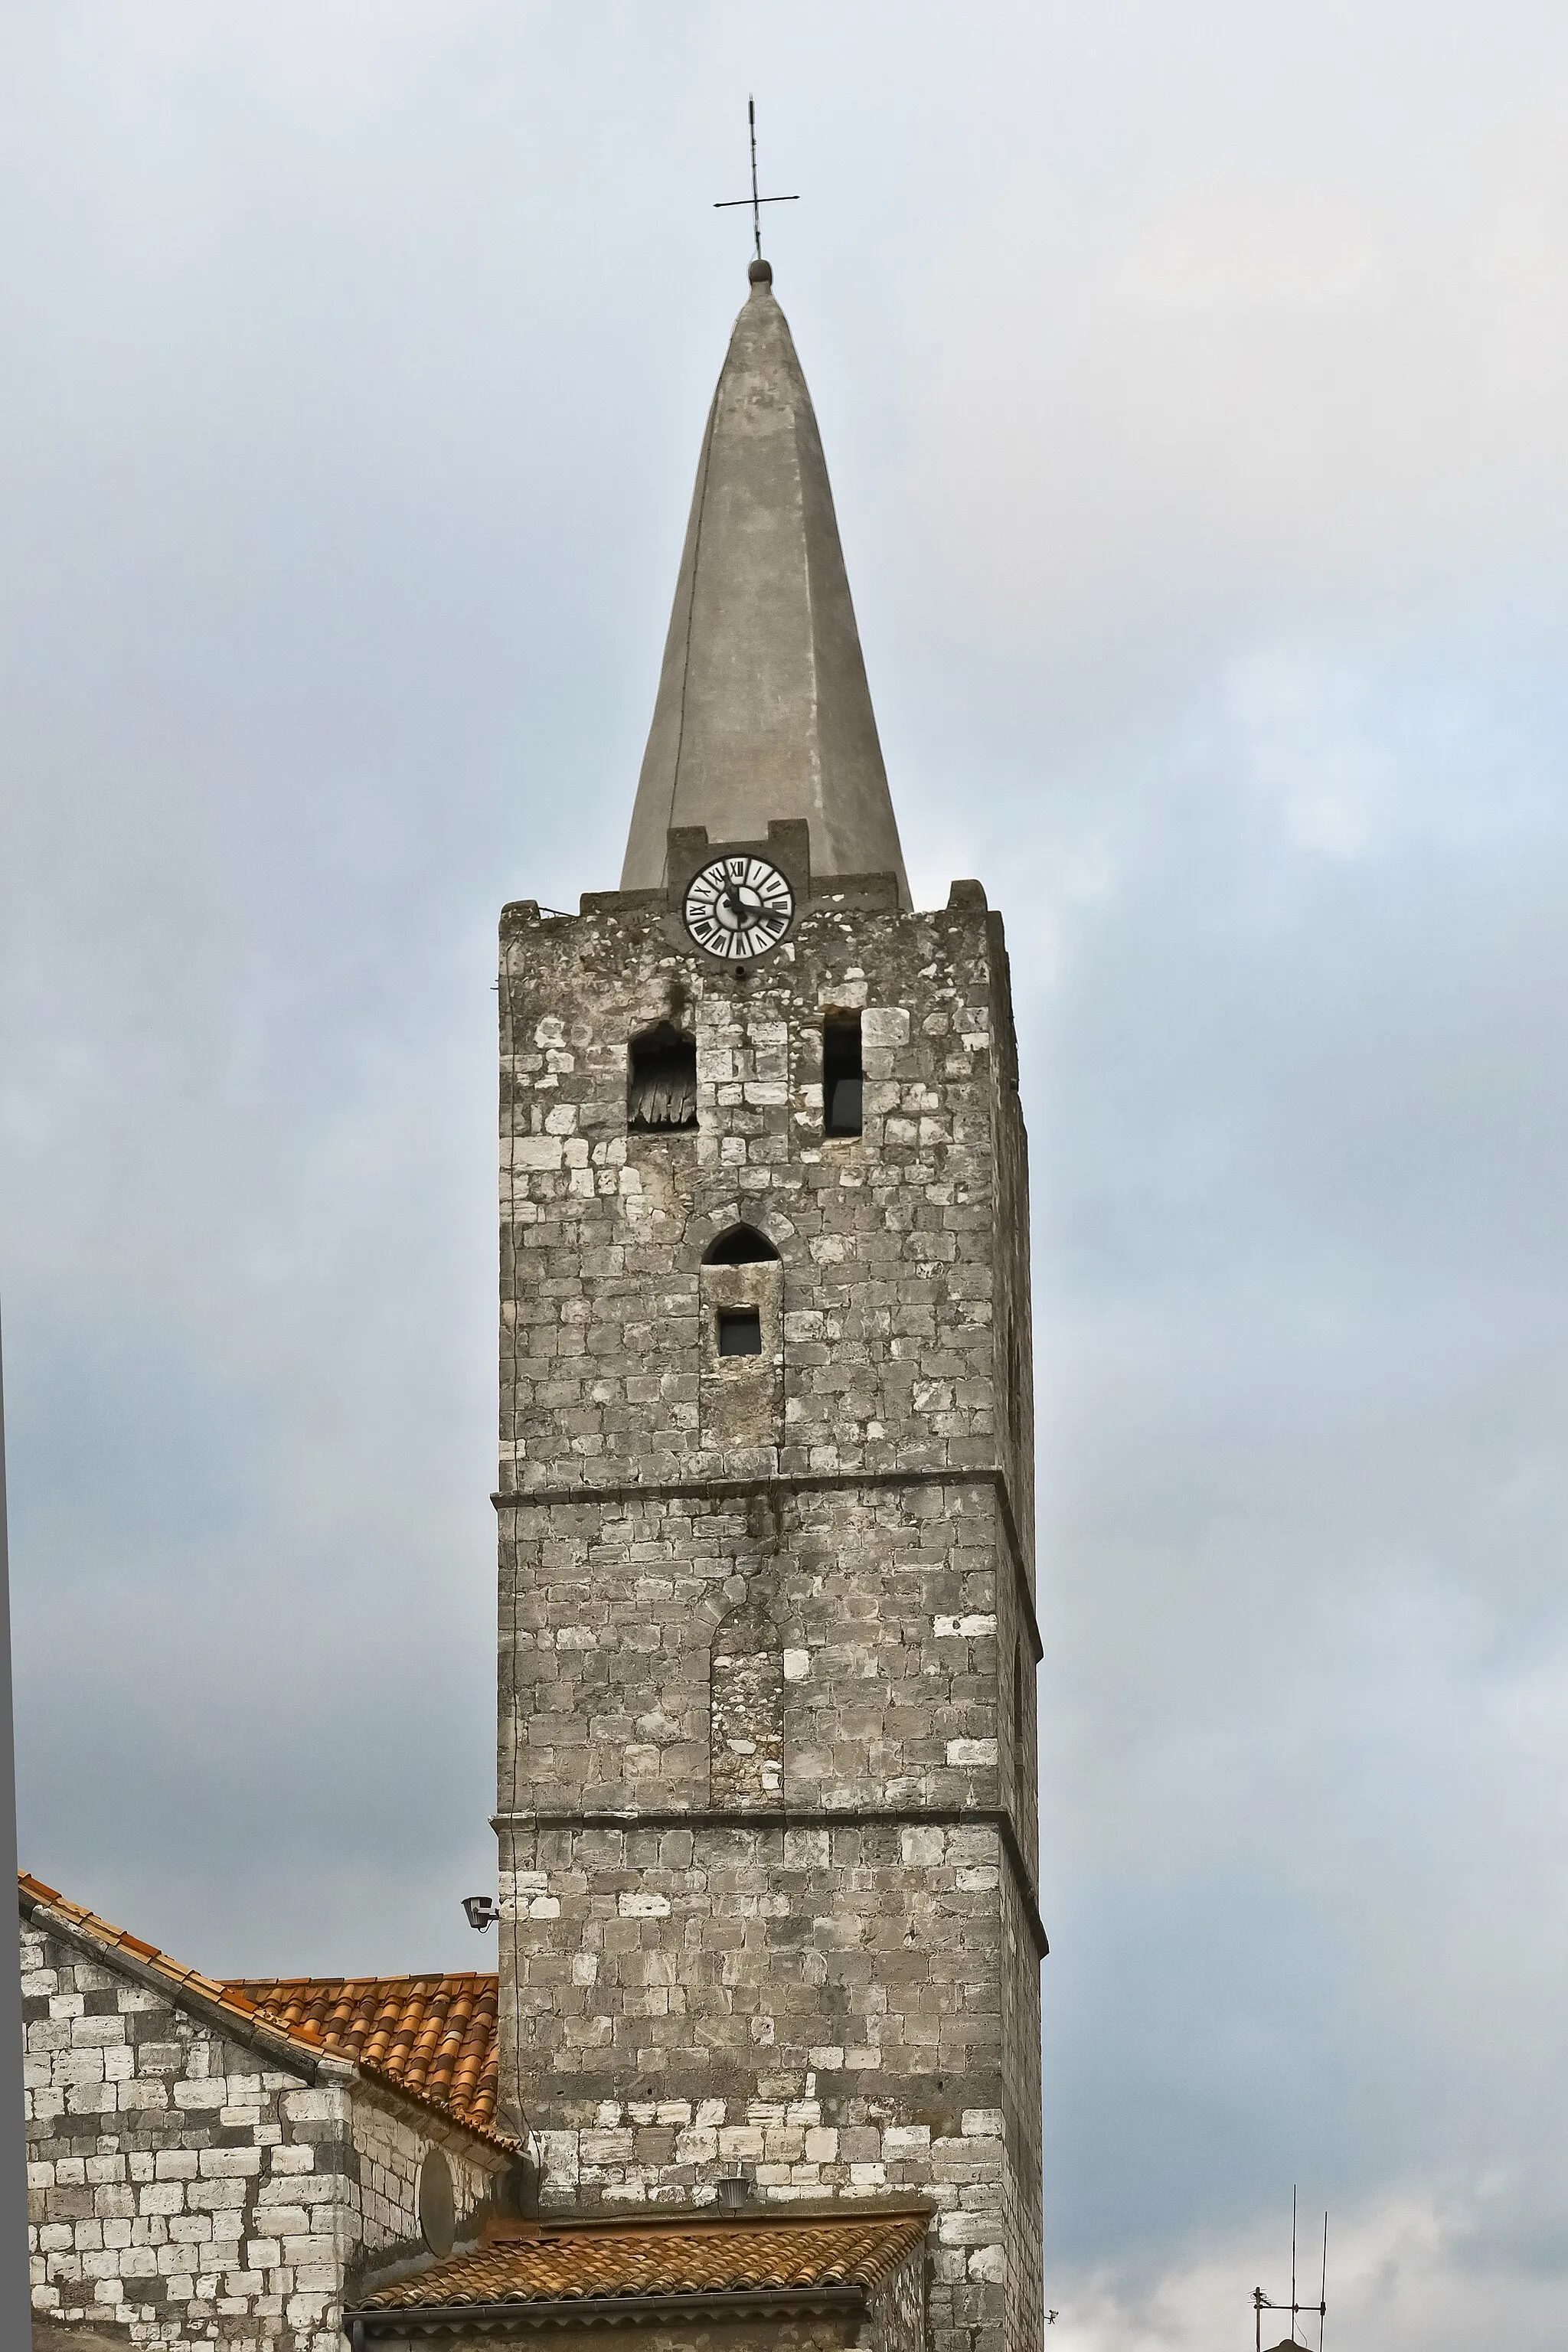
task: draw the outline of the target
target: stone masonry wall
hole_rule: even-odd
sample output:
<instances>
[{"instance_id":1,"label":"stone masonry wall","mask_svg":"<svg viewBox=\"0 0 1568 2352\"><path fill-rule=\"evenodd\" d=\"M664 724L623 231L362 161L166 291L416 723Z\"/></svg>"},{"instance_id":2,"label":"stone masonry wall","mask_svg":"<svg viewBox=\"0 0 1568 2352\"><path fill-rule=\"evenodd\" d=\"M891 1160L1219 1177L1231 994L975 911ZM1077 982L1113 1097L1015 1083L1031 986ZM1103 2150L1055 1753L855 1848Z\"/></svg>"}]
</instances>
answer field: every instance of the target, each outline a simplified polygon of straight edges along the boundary
<instances>
[{"instance_id":1,"label":"stone masonry wall","mask_svg":"<svg viewBox=\"0 0 1568 2352\"><path fill-rule=\"evenodd\" d=\"M246 2045L176 2004L172 1991L106 1965L38 1920L21 1924L30 2250L35 2312L63 2329L113 2327L121 2341L159 2352L202 2342L288 2352L340 2352L342 2287L423 2255L417 2211L417 2174L428 2148L439 2142L452 2171L460 2241L504 2159L378 2095L331 2058L316 2062L317 2080Z\"/></svg>"},{"instance_id":2,"label":"stone masonry wall","mask_svg":"<svg viewBox=\"0 0 1568 2352\"><path fill-rule=\"evenodd\" d=\"M993 927L983 911L921 915L814 908L781 953L753 974L721 971L670 949L656 910L613 899L600 914L552 920L508 908L502 962L502 1488L742 1470L722 1429L704 1430L700 1402L699 1268L704 1241L747 1211L764 1212L785 1261L783 1442L755 1447L766 1471L991 1464L994 1460ZM669 1136L626 1129L628 1038L661 1019L697 1036L698 1131ZM863 1137L822 1136L821 1018L838 1009L860 1010L866 1074Z\"/></svg>"},{"instance_id":3,"label":"stone masonry wall","mask_svg":"<svg viewBox=\"0 0 1568 2352\"><path fill-rule=\"evenodd\" d=\"M1002 1916L1005 1963L1003 1972L1003 2073L1009 2088L1002 2152L1005 2242L1018 2251L1006 2279L1007 2305L1005 2341L1008 2344L1029 2342L1038 2333L1044 2303L1043 2245L1043 2179L1040 1986L1030 1928L1011 1883L1004 1882Z\"/></svg>"},{"instance_id":4,"label":"stone masonry wall","mask_svg":"<svg viewBox=\"0 0 1568 2352\"><path fill-rule=\"evenodd\" d=\"M1040 2333L1034 1664L1026 1175L1000 923L962 886L948 911L915 916L846 894L808 908L785 947L752 972L725 971L672 943L655 893L591 900L574 919L511 908L503 921L501 1565L499 1787L502 2070L542 2138L546 2202L705 2201L721 2165L740 2158L769 2198L917 2189L936 2203L931 2342L937 2352L1027 2352ZM688 1134L626 1132L628 1040L658 1021L697 1038L698 1129ZM826 1013L860 1012L866 1115L861 1137L823 1136L820 1042ZM737 1222L765 1235L777 1262L705 1269L705 1248ZM763 1354L726 1360L713 1343L717 1307L757 1307Z\"/></svg>"},{"instance_id":5,"label":"stone masonry wall","mask_svg":"<svg viewBox=\"0 0 1568 2352\"><path fill-rule=\"evenodd\" d=\"M875 2299L867 2335L870 2352L924 2352L926 2286L924 2256L918 2252L904 2262L883 2284Z\"/></svg>"},{"instance_id":6,"label":"stone masonry wall","mask_svg":"<svg viewBox=\"0 0 1568 2352\"><path fill-rule=\"evenodd\" d=\"M456 2210L456 2242L460 2244L477 2235L475 2217L494 2186L495 2167L483 2165L432 2125L417 2126L406 2115L373 2102L363 2087L353 2104L352 2136L358 2195L360 2254L353 2266L353 2278L374 2277L396 2261L419 2258L424 2252L418 2212L418 2184L421 2167L433 2146L441 2146L450 2168Z\"/></svg>"},{"instance_id":7,"label":"stone masonry wall","mask_svg":"<svg viewBox=\"0 0 1568 2352\"><path fill-rule=\"evenodd\" d=\"M881 1485L850 1478L847 1483L523 1505L502 1511L502 1811L708 1806L711 1643L740 1604L757 1608L781 1636L784 1712L783 1802L997 1809L1013 1778L1002 1769L996 1633L999 1604L1018 1622L1015 1578L990 1480Z\"/></svg>"},{"instance_id":8,"label":"stone masonry wall","mask_svg":"<svg viewBox=\"0 0 1568 2352\"><path fill-rule=\"evenodd\" d=\"M1034 1412L1027 1138L1018 1097L1016 1051L1012 1012L1009 962L1003 941L1001 918L992 913L987 919L992 990L988 1025L994 1043L994 1148L996 1203L994 1312L998 1457L1007 1465L1009 1490L1026 1556L1032 1560L1034 1547Z\"/></svg>"},{"instance_id":9,"label":"stone masonry wall","mask_svg":"<svg viewBox=\"0 0 1568 2352\"><path fill-rule=\"evenodd\" d=\"M276 2347L278 2352L340 2352L338 2289L355 2227L348 2175L349 2091L347 2078L310 2083L180 2011L170 1998L87 1958L62 1936L23 1927L22 1945L31 2256L35 2310L54 2320L110 2321L128 2330L130 2342L158 2350L202 2341Z\"/></svg>"}]
</instances>

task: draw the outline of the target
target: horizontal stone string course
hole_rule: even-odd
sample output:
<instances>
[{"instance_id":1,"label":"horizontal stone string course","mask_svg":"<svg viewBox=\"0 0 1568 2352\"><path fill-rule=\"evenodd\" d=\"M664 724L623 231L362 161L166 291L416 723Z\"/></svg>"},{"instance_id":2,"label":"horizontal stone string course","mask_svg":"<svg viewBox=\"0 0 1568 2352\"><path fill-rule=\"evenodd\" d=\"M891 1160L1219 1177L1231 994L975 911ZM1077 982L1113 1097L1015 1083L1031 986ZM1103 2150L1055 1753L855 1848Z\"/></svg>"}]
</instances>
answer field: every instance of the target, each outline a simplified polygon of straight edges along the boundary
<instances>
[{"instance_id":1,"label":"horizontal stone string course","mask_svg":"<svg viewBox=\"0 0 1568 2352\"><path fill-rule=\"evenodd\" d=\"M1031 1933L1040 1958L1049 1956L1048 1937L1037 1909L1037 1895L1011 1816L1005 1811L855 1808L807 1811L758 1805L742 1809L687 1808L658 1811L608 1811L595 1813L542 1809L528 1813L495 1813L490 1825L496 1832L563 1829L776 1828L828 1831L884 1823L900 1827L929 1826L937 1829L979 1826L997 1831L1027 1913Z\"/></svg>"},{"instance_id":2,"label":"horizontal stone string course","mask_svg":"<svg viewBox=\"0 0 1568 2352\"><path fill-rule=\"evenodd\" d=\"M1029 1573L1019 1538L1005 1468L998 1465L967 1469L882 1470L796 1475L787 1479L768 1478L599 1484L588 1479L570 1486L542 1486L492 1493L490 1499L498 1512L534 1506L625 1502L649 1498L717 1500L731 1496L899 1486L916 1487L993 1484L997 1495L1003 1528L1018 1586L1018 1598L1037 1664L1044 1659L1044 1650Z\"/></svg>"}]
</instances>

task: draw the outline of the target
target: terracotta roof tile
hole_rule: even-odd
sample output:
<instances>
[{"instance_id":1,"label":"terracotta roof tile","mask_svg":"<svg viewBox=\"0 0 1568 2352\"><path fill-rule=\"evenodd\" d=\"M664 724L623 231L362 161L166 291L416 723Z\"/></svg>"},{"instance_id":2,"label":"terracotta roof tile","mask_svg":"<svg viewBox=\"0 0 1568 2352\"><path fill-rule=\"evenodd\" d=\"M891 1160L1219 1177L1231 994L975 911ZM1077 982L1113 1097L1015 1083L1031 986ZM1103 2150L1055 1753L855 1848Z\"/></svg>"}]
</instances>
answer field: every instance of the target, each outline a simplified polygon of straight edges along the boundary
<instances>
[{"instance_id":1,"label":"terracotta roof tile","mask_svg":"<svg viewBox=\"0 0 1568 2352\"><path fill-rule=\"evenodd\" d=\"M921 2245L929 2219L924 2210L805 2216L784 2211L742 2216L672 2216L637 2221L513 2224L490 2235L481 2249L401 2278L367 2298L358 2309L368 2312L625 2297L857 2289L868 2294Z\"/></svg>"},{"instance_id":2,"label":"terracotta roof tile","mask_svg":"<svg viewBox=\"0 0 1568 2352\"><path fill-rule=\"evenodd\" d=\"M25 1872L18 1872L19 1895L27 1906L43 1905L82 1929L101 1946L123 1951L151 1967L169 1982L172 1990L192 1990L248 2024L259 2021L258 2004L244 1996L243 1988L230 1988L175 1961L159 1948L119 1927L66 1897L58 1890Z\"/></svg>"},{"instance_id":3,"label":"terracotta roof tile","mask_svg":"<svg viewBox=\"0 0 1568 2352\"><path fill-rule=\"evenodd\" d=\"M447 2109L468 2126L488 2131L495 2127L498 2075L497 1979L494 1974L467 1973L394 1978L258 1979L232 1980L225 1990L243 1996L295 2040L354 2062L398 2086Z\"/></svg>"},{"instance_id":4,"label":"terracotta roof tile","mask_svg":"<svg viewBox=\"0 0 1568 2352\"><path fill-rule=\"evenodd\" d=\"M46 1906L105 1947L124 1951L167 1980L172 1992L193 1993L247 2027L265 2026L307 2053L341 2056L447 2116L469 2133L511 2151L518 2144L496 2124L497 2047L497 1979L479 1973L374 1979L212 1979L65 1897L58 1889L19 1871L19 1895L25 1906Z\"/></svg>"}]
</instances>

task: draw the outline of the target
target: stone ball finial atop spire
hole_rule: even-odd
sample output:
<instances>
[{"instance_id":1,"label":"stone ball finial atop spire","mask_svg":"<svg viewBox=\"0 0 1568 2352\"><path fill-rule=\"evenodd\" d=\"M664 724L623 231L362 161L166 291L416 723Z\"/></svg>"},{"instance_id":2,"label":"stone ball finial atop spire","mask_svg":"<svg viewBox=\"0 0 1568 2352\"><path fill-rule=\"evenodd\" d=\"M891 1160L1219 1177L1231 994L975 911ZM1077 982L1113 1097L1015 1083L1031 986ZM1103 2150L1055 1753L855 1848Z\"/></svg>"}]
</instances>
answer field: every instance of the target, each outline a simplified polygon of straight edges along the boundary
<instances>
[{"instance_id":1,"label":"stone ball finial atop spire","mask_svg":"<svg viewBox=\"0 0 1568 2352\"><path fill-rule=\"evenodd\" d=\"M754 287L761 286L771 289L773 278L772 265L765 259L758 257L750 263L748 270L749 282Z\"/></svg>"}]
</instances>

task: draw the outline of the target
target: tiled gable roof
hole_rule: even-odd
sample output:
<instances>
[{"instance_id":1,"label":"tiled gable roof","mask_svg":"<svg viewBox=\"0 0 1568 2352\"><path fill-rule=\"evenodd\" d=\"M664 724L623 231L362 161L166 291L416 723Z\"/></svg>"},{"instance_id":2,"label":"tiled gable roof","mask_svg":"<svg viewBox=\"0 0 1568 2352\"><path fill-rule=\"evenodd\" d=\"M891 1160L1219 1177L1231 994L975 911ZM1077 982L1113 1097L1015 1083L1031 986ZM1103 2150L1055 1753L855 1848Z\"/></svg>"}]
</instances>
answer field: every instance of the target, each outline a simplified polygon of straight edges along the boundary
<instances>
[{"instance_id":1,"label":"tiled gable roof","mask_svg":"<svg viewBox=\"0 0 1568 2352\"><path fill-rule=\"evenodd\" d=\"M354 2315L432 2310L450 2311L455 2318L474 2306L558 2305L601 2300L788 2294L862 2301L921 2245L929 2217L923 2210L805 2216L784 2210L742 2215L682 2213L631 2220L493 2224L481 2249L403 2277L365 2299Z\"/></svg>"},{"instance_id":2,"label":"tiled gable roof","mask_svg":"<svg viewBox=\"0 0 1568 2352\"><path fill-rule=\"evenodd\" d=\"M141 1963L167 1982L173 1993L185 1992L201 1998L205 2005L228 2013L241 2025L261 2021L258 2006L239 1990L175 1960L154 1945L103 1919L26 1872L17 1872L21 1907L28 1914L40 1905L82 1930L95 1942Z\"/></svg>"},{"instance_id":3,"label":"tiled gable roof","mask_svg":"<svg viewBox=\"0 0 1568 2352\"><path fill-rule=\"evenodd\" d=\"M446 2108L468 2127L489 2132L495 2126L498 2075L497 1979L495 1974L468 1973L365 1979L238 1979L226 1982L225 1991L243 1997L297 2042L353 2061L402 2088Z\"/></svg>"},{"instance_id":4,"label":"tiled gable roof","mask_svg":"<svg viewBox=\"0 0 1568 2352\"><path fill-rule=\"evenodd\" d=\"M43 1906L111 1954L119 1952L166 1982L172 1996L195 1998L244 2032L263 2028L307 2056L339 2056L478 2137L511 2152L518 2144L496 2124L497 2042L497 1979L484 1974L346 1979L214 1979L174 1959L159 1948L108 1922L25 1872L18 1872L19 1900L25 1913Z\"/></svg>"}]
</instances>

